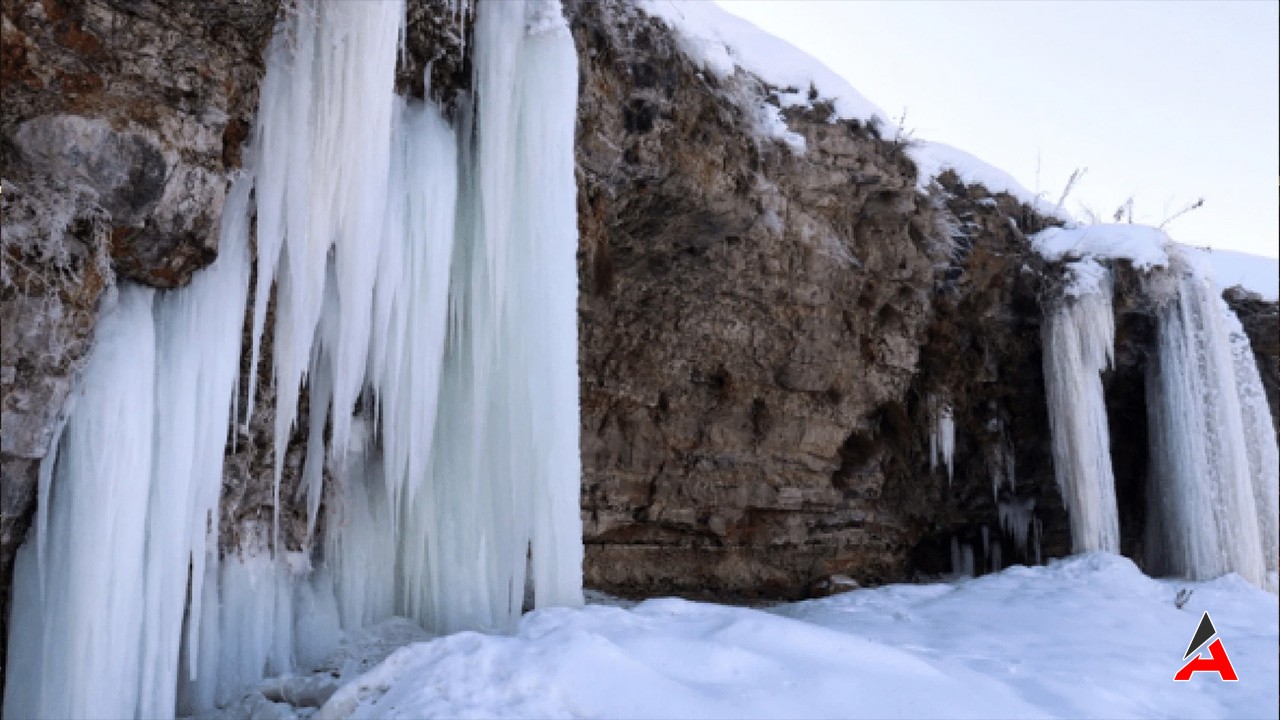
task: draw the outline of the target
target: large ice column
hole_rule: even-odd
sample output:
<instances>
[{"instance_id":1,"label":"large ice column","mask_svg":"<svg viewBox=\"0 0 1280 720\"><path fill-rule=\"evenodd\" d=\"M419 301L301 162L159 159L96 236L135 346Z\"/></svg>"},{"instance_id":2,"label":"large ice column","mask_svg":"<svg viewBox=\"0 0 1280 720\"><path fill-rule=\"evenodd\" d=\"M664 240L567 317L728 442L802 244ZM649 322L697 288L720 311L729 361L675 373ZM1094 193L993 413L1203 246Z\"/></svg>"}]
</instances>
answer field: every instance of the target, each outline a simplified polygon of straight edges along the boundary
<instances>
[{"instance_id":1,"label":"large ice column","mask_svg":"<svg viewBox=\"0 0 1280 720\"><path fill-rule=\"evenodd\" d=\"M303 0L277 31L268 50L252 159L260 184L257 198L258 276L254 308L252 388L272 277L277 281L273 364L277 390L275 446L284 449L294 425L301 386L309 368L324 304L331 252L333 289L341 299L336 308L336 330L329 338L326 386L332 397L332 452L345 452L353 408L365 385L390 176L392 125L395 112L394 75L399 40L405 16L403 0L376 2L323 2ZM284 452L277 452L275 473L278 490Z\"/></svg>"},{"instance_id":2,"label":"large ice column","mask_svg":"<svg viewBox=\"0 0 1280 720\"><path fill-rule=\"evenodd\" d=\"M240 367L241 338L249 281L249 241L248 210L252 179L242 175L233 182L224 210L218 256L213 265L196 276L189 287L158 297L155 315L157 341L154 446L148 521L146 608L143 681L139 717L162 717L172 712L175 705L183 618L188 594L201 599L204 564L209 549L217 547L218 504L221 490L223 457L229 432L233 424L232 403ZM198 600L191 604L190 613L198 618L204 605Z\"/></svg>"},{"instance_id":3,"label":"large ice column","mask_svg":"<svg viewBox=\"0 0 1280 720\"><path fill-rule=\"evenodd\" d=\"M402 606L426 625L443 630L508 626L522 609L527 567L531 558L537 605L581 603L581 527L576 504L579 481L576 334L576 220L572 137L576 104L576 56L558 2L479 4L475 30L475 102L473 141L463 143L457 235L449 293L448 341L439 391L439 417L428 478L407 478L401 514ZM384 423L383 434L405 432Z\"/></svg>"},{"instance_id":4,"label":"large ice column","mask_svg":"<svg viewBox=\"0 0 1280 720\"><path fill-rule=\"evenodd\" d=\"M393 97L394 43L404 3L383 3L302 3L271 42L257 133L259 280L254 316L255 358L272 273L278 281L274 368L279 385L276 444L285 447L303 379L310 384L311 430L303 473L312 528L326 468L343 484L332 505L326 547L344 627L367 623L395 610L438 630L507 626L521 611L527 567L532 567L537 605L581 602L576 325L576 200L573 157L577 72L574 47L558 1L485 3L476 7L473 96L462 96L455 127L431 104ZM325 450L326 419L333 429Z\"/></svg>"},{"instance_id":5,"label":"large ice column","mask_svg":"<svg viewBox=\"0 0 1280 720\"><path fill-rule=\"evenodd\" d=\"M115 308L105 314L97 326L95 347L81 383L83 387L61 437L51 484L40 488L35 555L29 543L14 579L14 633L10 639L4 717L132 717L138 712L144 611L138 590L146 585L147 522L154 415L155 328L152 316L153 290L124 286Z\"/></svg>"},{"instance_id":6,"label":"large ice column","mask_svg":"<svg viewBox=\"0 0 1280 720\"><path fill-rule=\"evenodd\" d=\"M1061 303L1046 312L1043 328L1043 358L1055 475L1069 514L1073 548L1077 552L1096 550L1120 552L1119 527L1105 402L1100 373L1112 365L1114 338L1111 281L1109 271L1094 260L1086 259L1069 264L1070 279Z\"/></svg>"},{"instance_id":7,"label":"large ice column","mask_svg":"<svg viewBox=\"0 0 1280 720\"><path fill-rule=\"evenodd\" d=\"M1196 256L1173 248L1169 270L1150 278L1148 291L1158 305L1157 350L1149 365L1146 384L1152 465L1148 492L1147 557L1149 569L1199 579L1235 571L1254 584L1265 585L1268 564L1275 565L1274 549L1275 437L1258 408L1258 390L1249 376L1243 389L1239 383L1241 356L1240 339L1232 340L1232 331L1238 327L1213 280L1210 268Z\"/></svg>"},{"instance_id":8,"label":"large ice column","mask_svg":"<svg viewBox=\"0 0 1280 720\"><path fill-rule=\"evenodd\" d=\"M14 588L21 603L38 602L37 607L15 608L16 631L11 646L5 717L161 717L173 714L184 615L192 566L191 591L200 598L204 557L219 498L223 454L230 424L232 396L239 368L239 347L249 273L247 211L251 182L243 176L234 182L226 202L218 259L185 289L159 294L136 287L121 287L117 306L102 318L81 395L72 411L56 456L52 483L42 484L35 551L28 550ZM199 616L201 605L196 601L190 611Z\"/></svg>"},{"instance_id":9,"label":"large ice column","mask_svg":"<svg viewBox=\"0 0 1280 720\"><path fill-rule=\"evenodd\" d=\"M525 381L530 388L533 435L533 521L531 554L535 607L581 604L583 548L579 498L581 480L577 324L577 218L574 145L578 74L575 47L558 1L542 0L530 4L522 62L521 121L519 156L522 169L521 205L516 206L517 224L524 229L531 264L524 271L532 282L520 323L530 346Z\"/></svg>"},{"instance_id":10,"label":"large ice column","mask_svg":"<svg viewBox=\"0 0 1280 720\"><path fill-rule=\"evenodd\" d=\"M952 407L947 399L932 395L928 398L928 407L931 421L929 438L930 448L930 470L936 469L939 459L946 465L949 484L952 480L954 472L953 463L955 444L955 427Z\"/></svg>"}]
</instances>

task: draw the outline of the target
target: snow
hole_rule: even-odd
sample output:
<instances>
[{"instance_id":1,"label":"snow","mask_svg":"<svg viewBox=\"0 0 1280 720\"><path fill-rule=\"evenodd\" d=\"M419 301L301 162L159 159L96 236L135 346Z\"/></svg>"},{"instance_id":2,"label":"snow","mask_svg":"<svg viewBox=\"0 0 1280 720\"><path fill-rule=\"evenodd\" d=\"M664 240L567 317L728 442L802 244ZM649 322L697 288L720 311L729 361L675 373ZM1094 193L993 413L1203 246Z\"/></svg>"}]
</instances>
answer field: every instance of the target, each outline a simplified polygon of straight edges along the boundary
<instances>
[{"instance_id":1,"label":"snow","mask_svg":"<svg viewBox=\"0 0 1280 720\"><path fill-rule=\"evenodd\" d=\"M1232 251L1207 248L1201 248L1196 251L1203 254L1211 265L1219 287L1226 288L1240 286L1249 291L1259 294L1265 299L1276 302L1280 297L1280 259Z\"/></svg>"},{"instance_id":2,"label":"snow","mask_svg":"<svg viewBox=\"0 0 1280 720\"><path fill-rule=\"evenodd\" d=\"M1239 286L1274 302L1280 294L1277 287L1280 282L1280 259L1230 251L1191 247L1174 242L1162 229L1145 225L1116 223L1082 224L1070 223L1063 227L1048 228L1031 237L1033 247L1042 257L1052 262L1090 257L1100 260L1127 260L1142 271L1168 266L1170 249L1175 247L1199 267L1201 274L1215 279L1221 288Z\"/></svg>"},{"instance_id":3,"label":"snow","mask_svg":"<svg viewBox=\"0 0 1280 720\"><path fill-rule=\"evenodd\" d=\"M1045 215L1071 221L1070 215L1024 187L1009 174L985 162L969 153L944 143L913 139L907 146L907 152L918 168L917 188L924 192L936 177L948 170L954 171L962 183L967 185L980 184L993 193L1007 193Z\"/></svg>"},{"instance_id":4,"label":"snow","mask_svg":"<svg viewBox=\"0 0 1280 720\"><path fill-rule=\"evenodd\" d=\"M807 104L810 88L816 91L818 99L832 101L835 114L839 119L878 120L886 129L892 126L885 113L855 90L844 78L801 50L709 2L677 2L673 0L646 0L639 5L647 14L659 18L676 31L680 49L705 71L722 80L728 78L739 68L752 74L785 93L782 101L785 106Z\"/></svg>"},{"instance_id":5,"label":"snow","mask_svg":"<svg viewBox=\"0 0 1280 720\"><path fill-rule=\"evenodd\" d=\"M405 646L359 679L340 688L313 718L803 717L1277 717L1277 598L1231 575L1204 583L1146 578L1127 558L1094 552L1034 568L1019 566L971 580L856 590L824 599L753 609L666 599L648 600L628 608L611 605L534 611L510 635L460 633ZM1209 610L1241 681L1228 684L1200 674L1185 684L1171 681L1203 611ZM1180 609L1174 601L1188 590L1189 597Z\"/></svg>"},{"instance_id":6,"label":"snow","mask_svg":"<svg viewBox=\"0 0 1280 720\"><path fill-rule=\"evenodd\" d=\"M1126 259L1139 269L1148 270L1154 267L1166 267L1169 261L1167 247L1172 241L1162 230L1149 226L1133 224L1091 224L1046 229L1031 237L1033 247L1045 260L1054 261L1091 257L1097 259Z\"/></svg>"}]
</instances>

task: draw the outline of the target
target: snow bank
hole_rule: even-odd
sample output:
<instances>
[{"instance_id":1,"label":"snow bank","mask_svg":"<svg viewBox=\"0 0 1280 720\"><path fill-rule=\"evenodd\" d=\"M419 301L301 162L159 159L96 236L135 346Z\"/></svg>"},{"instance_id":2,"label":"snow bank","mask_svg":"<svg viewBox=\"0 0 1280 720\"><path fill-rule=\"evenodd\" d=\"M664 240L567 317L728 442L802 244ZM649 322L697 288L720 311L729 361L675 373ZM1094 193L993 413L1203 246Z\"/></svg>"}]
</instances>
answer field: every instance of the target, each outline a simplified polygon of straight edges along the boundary
<instances>
[{"instance_id":1,"label":"snow bank","mask_svg":"<svg viewBox=\"0 0 1280 720\"><path fill-rule=\"evenodd\" d=\"M887 128L892 126L886 114L853 88L845 79L805 52L709 2L676 2L672 0L646 0L639 5L644 12L662 20L675 31L682 52L703 69L720 79L728 78L739 67L778 88L795 90L782 96L783 107L809 105L809 88L816 90L818 99L833 101L835 115L841 119L878 120Z\"/></svg>"},{"instance_id":2,"label":"snow bank","mask_svg":"<svg viewBox=\"0 0 1280 720\"><path fill-rule=\"evenodd\" d=\"M907 149L907 153L916 164L919 171L917 186L921 191L925 191L935 178L948 170L953 170L965 185L981 185L993 193L1007 193L1044 215L1068 221L1072 220L1070 215L1027 189L1007 173L958 148L942 143L918 140L912 140Z\"/></svg>"},{"instance_id":3,"label":"snow bank","mask_svg":"<svg viewBox=\"0 0 1280 720\"><path fill-rule=\"evenodd\" d=\"M1259 294L1265 299L1275 301L1280 298L1280 259L1232 251L1197 248L1197 251L1205 256L1212 267L1219 286L1223 288L1238 286Z\"/></svg>"},{"instance_id":4,"label":"snow bank","mask_svg":"<svg viewBox=\"0 0 1280 720\"><path fill-rule=\"evenodd\" d=\"M778 94L782 107L811 106L814 100L832 101L836 118L879 122L886 136L896 135L896 125L881 109L862 95L844 78L807 53L709 2L677 2L673 0L646 0L639 5L646 13L661 19L674 30L682 52L705 71L723 81L739 68L784 91ZM923 192L939 174L949 169L954 170L966 184L981 184L993 193L1006 192L1035 207L1039 212L1069 220L1070 216L1029 191L1006 173L961 150L941 143L912 140L907 151L920 170L919 187ZM770 107L757 112L757 124L761 135L784 141L797 151L804 151L803 139L787 130L781 117ZM810 98L811 87L817 96Z\"/></svg>"},{"instance_id":5,"label":"snow bank","mask_svg":"<svg viewBox=\"0 0 1280 720\"><path fill-rule=\"evenodd\" d=\"M387 718L466 717L1136 717L1277 717L1277 598L1232 575L1202 583L1148 579L1126 558L1094 552L1034 568L1019 566L974 580L924 585L893 585L761 610L665 599L647 601L630 609L598 605L577 609L549 609L528 614L513 635L456 634L402 648L360 679L339 689L316 717ZM1171 681L1204 610L1209 610L1241 680L1234 684L1198 677L1185 684ZM1174 598L1189 588L1190 599L1179 609Z\"/></svg>"}]
</instances>

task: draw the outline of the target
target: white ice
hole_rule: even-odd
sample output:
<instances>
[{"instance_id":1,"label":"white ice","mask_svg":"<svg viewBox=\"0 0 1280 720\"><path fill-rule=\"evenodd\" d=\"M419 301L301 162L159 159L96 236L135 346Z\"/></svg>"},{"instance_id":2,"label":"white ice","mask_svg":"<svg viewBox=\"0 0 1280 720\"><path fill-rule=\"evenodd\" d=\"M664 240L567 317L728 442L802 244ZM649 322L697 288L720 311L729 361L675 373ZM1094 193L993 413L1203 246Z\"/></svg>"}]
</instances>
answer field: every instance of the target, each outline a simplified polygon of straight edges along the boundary
<instances>
[{"instance_id":1,"label":"white ice","mask_svg":"<svg viewBox=\"0 0 1280 720\"><path fill-rule=\"evenodd\" d=\"M1238 322L1221 297L1210 266L1202 255L1171 247L1170 268L1147 278L1147 295L1157 302L1157 351L1148 366L1146 386L1152 465L1148 499L1146 548L1150 569L1199 579L1235 572L1261 587L1267 584L1268 570L1275 567L1275 488L1278 482L1275 461L1276 438L1256 375L1238 366L1253 361Z\"/></svg>"},{"instance_id":2,"label":"white ice","mask_svg":"<svg viewBox=\"0 0 1280 720\"><path fill-rule=\"evenodd\" d=\"M1073 551L1097 550L1120 552L1120 534L1110 447L1109 429L1101 373L1113 365L1114 325L1110 274L1094 260L1087 258L1068 265L1069 278L1063 298L1046 302L1042 338L1046 399L1056 480L1069 514Z\"/></svg>"}]
</instances>

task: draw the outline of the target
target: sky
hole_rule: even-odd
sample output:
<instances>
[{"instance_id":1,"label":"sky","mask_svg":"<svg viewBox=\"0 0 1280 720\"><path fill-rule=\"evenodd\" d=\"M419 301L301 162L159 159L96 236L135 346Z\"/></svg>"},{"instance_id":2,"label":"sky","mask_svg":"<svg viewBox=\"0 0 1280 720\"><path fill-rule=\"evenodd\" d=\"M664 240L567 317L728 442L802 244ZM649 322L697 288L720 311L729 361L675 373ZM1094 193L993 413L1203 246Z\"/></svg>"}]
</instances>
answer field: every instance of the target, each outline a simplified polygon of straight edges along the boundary
<instances>
[{"instance_id":1,"label":"sky","mask_svg":"<svg viewBox=\"0 0 1280 720\"><path fill-rule=\"evenodd\" d=\"M1264 0L1167 1L1101 0L974 2L878 2L867 0L716 0L719 5L818 58L896 120L906 111L904 127L916 137L954 145L1013 175L1027 188L1056 203L1074 169L1087 169L1066 200L1065 208L1082 221L1089 211L1108 220L1132 196L1134 221L1157 225L1201 197L1205 205L1170 221L1165 229L1178 242L1277 257L1280 243L1280 127L1280 3Z\"/></svg>"}]
</instances>

